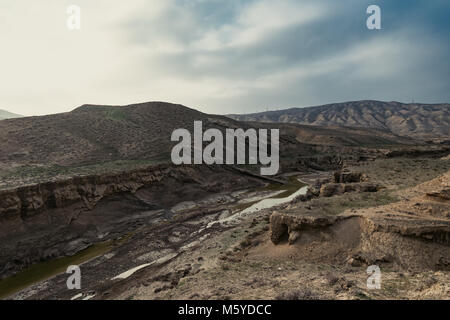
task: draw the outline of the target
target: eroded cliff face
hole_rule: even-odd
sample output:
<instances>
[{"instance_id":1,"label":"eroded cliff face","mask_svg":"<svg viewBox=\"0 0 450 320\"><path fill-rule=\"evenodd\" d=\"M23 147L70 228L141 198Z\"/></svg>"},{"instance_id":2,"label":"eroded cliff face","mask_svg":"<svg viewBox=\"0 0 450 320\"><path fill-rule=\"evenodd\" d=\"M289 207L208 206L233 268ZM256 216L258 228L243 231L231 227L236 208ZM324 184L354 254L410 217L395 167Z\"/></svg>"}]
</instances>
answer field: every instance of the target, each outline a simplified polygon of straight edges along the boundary
<instances>
[{"instance_id":1,"label":"eroded cliff face","mask_svg":"<svg viewBox=\"0 0 450 320\"><path fill-rule=\"evenodd\" d=\"M151 170L145 170L123 173L115 175L93 176L77 177L62 181L51 182L17 188L12 190L8 190L0 191L0 227L11 220L17 223L25 223L27 219L51 209L64 208L79 202L87 209L92 208L101 199L106 196L121 192L134 192L143 186L155 182L160 181L164 175L168 174L168 168L160 167ZM0 237L5 235L14 230L2 230Z\"/></svg>"},{"instance_id":2,"label":"eroded cliff face","mask_svg":"<svg viewBox=\"0 0 450 320\"><path fill-rule=\"evenodd\" d=\"M450 171L442 176L401 193L403 200L382 206L349 211L336 215L310 213L303 207L293 207L287 210L274 212L270 217L271 231L271 240L275 245L286 241L291 245L295 245L306 252L305 259L311 258L310 252L315 251L315 260L331 256L339 263L348 263L354 265L365 265L389 263L406 270L450 270L450 222L449 218L450 204L447 196L450 185Z\"/></svg>"},{"instance_id":3,"label":"eroded cliff face","mask_svg":"<svg viewBox=\"0 0 450 320\"><path fill-rule=\"evenodd\" d=\"M161 165L117 174L76 177L67 180L38 184L0 192L0 278L10 275L34 262L67 255L71 255L97 242L123 235L142 225L171 218L172 214L170 208L178 202L198 199L214 193L261 185L257 179L243 176L224 167L214 166L179 166Z\"/></svg>"}]
</instances>

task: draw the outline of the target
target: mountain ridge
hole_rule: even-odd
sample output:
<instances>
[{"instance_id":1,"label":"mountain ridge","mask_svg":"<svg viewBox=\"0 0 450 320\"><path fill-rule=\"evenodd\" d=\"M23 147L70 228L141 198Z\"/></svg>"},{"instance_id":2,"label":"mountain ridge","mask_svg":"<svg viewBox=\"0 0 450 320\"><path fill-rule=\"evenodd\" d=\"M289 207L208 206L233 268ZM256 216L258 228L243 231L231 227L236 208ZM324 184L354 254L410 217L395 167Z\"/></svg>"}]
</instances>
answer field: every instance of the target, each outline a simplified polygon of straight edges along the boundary
<instances>
[{"instance_id":1,"label":"mountain ridge","mask_svg":"<svg viewBox=\"0 0 450 320\"><path fill-rule=\"evenodd\" d=\"M282 110L245 114L231 114L227 116L233 119L241 121L296 123L305 125L328 126L344 126L366 128L375 128L388 130L397 135L426 139L450 137L450 104L446 103L438 104L430 104L416 103L406 104L394 101L390 102L386 102L373 100L362 100L360 101L354 101L301 108L291 108Z\"/></svg>"},{"instance_id":2,"label":"mountain ridge","mask_svg":"<svg viewBox=\"0 0 450 320\"><path fill-rule=\"evenodd\" d=\"M16 118L20 118L25 116L22 115L16 114L3 109L0 109L0 120L11 119Z\"/></svg>"}]
</instances>

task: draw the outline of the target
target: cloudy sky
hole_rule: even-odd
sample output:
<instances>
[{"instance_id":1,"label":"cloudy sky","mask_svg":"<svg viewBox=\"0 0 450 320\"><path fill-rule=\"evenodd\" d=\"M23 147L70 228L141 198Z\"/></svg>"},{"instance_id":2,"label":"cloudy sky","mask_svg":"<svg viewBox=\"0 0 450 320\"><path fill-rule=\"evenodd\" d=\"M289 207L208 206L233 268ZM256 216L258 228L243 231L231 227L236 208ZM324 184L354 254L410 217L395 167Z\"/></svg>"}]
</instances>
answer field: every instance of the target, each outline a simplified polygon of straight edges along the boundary
<instances>
[{"instance_id":1,"label":"cloudy sky","mask_svg":"<svg viewBox=\"0 0 450 320\"><path fill-rule=\"evenodd\" d=\"M38 115L69 111L84 103L117 105L156 100L180 103L210 113L244 113L362 99L393 100L405 102L450 102L450 4L448 0L369 0L269 0L131 0L123 1L101 0L39 0L0 0L0 109L27 115ZM371 3L381 6L382 30L368 30L366 26L366 9ZM67 7L73 3L81 8L81 30L71 31L66 27Z\"/></svg>"}]
</instances>

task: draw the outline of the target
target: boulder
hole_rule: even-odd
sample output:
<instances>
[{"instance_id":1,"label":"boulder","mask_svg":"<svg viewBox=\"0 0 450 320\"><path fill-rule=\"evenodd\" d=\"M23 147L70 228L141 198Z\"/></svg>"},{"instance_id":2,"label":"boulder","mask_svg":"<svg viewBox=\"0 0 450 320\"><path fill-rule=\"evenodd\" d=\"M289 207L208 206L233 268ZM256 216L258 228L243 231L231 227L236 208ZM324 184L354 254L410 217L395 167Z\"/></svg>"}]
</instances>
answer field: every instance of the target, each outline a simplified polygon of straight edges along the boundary
<instances>
[{"instance_id":1,"label":"boulder","mask_svg":"<svg viewBox=\"0 0 450 320\"><path fill-rule=\"evenodd\" d=\"M345 193L345 184L337 183L329 183L321 186L320 191L320 196L325 197L330 197L335 195L339 195Z\"/></svg>"},{"instance_id":2,"label":"boulder","mask_svg":"<svg viewBox=\"0 0 450 320\"><path fill-rule=\"evenodd\" d=\"M366 175L360 172L339 171L335 171L337 172L334 172L334 182L337 183L353 183L365 181L367 179Z\"/></svg>"}]
</instances>

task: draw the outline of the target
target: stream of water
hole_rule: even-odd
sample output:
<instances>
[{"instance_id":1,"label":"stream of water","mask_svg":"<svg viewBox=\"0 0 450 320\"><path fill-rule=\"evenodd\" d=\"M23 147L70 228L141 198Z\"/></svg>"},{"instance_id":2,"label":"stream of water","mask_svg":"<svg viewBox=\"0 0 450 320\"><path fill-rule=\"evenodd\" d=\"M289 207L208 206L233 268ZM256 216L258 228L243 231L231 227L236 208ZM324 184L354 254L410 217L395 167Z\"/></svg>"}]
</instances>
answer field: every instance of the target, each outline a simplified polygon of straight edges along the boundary
<instances>
[{"instance_id":1,"label":"stream of water","mask_svg":"<svg viewBox=\"0 0 450 320\"><path fill-rule=\"evenodd\" d=\"M265 209L274 207L275 206L287 203L291 201L300 195L305 195L309 187L305 186L304 186L289 196L284 198L270 198L264 199L241 211L241 214L245 214Z\"/></svg>"},{"instance_id":2,"label":"stream of water","mask_svg":"<svg viewBox=\"0 0 450 320\"><path fill-rule=\"evenodd\" d=\"M108 242L96 244L87 249L80 252L74 256L59 258L33 265L13 276L0 281L0 299L4 298L20 290L40 282L65 271L67 266L73 264L80 264L105 253L111 248L112 243ZM280 190L266 195L266 198L263 199L229 217L219 221L215 221L211 223L231 221L250 213L252 213L286 203L290 202L297 196L306 194L308 187L304 186L299 189L295 192L288 196L283 198L276 198L277 195L287 190ZM257 197L252 198L257 200Z\"/></svg>"}]
</instances>

